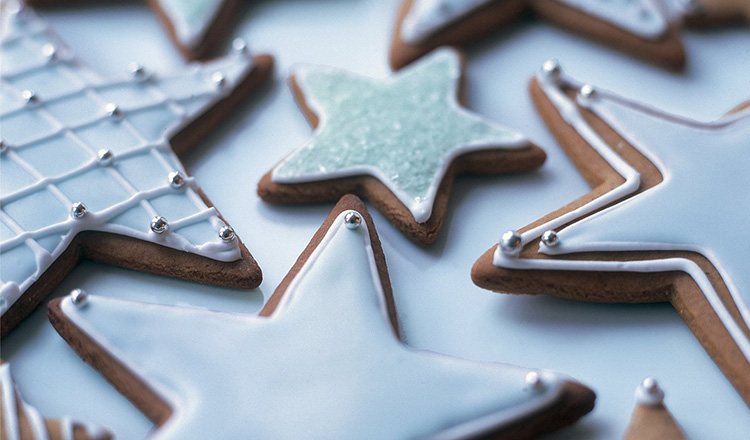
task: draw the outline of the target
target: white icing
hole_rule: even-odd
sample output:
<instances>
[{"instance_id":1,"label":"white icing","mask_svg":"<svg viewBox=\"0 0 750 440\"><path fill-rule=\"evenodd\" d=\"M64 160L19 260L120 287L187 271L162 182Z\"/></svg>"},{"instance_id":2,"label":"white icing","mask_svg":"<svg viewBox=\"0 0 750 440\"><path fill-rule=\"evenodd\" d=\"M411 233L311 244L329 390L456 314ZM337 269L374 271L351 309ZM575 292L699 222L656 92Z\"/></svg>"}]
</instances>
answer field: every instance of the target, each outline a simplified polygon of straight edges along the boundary
<instances>
[{"instance_id":1,"label":"white icing","mask_svg":"<svg viewBox=\"0 0 750 440\"><path fill-rule=\"evenodd\" d=\"M442 48L386 79L372 79L335 68L305 65L295 68L293 76L304 94L306 104L320 119L311 139L288 156L272 170L272 181L280 183L301 183L364 175L370 175L381 181L410 211L418 223L424 223L430 218L439 186L451 162L459 156L473 151L518 149L528 146L528 141L518 132L490 123L461 107L457 102L458 84L461 74L460 57L454 49Z\"/></svg>"},{"instance_id":2,"label":"white icing","mask_svg":"<svg viewBox=\"0 0 750 440\"><path fill-rule=\"evenodd\" d=\"M224 4L226 0L157 0L159 7L169 19L174 28L174 33L184 46L193 47L198 46L205 37L208 32L210 27Z\"/></svg>"},{"instance_id":3,"label":"white icing","mask_svg":"<svg viewBox=\"0 0 750 440\"><path fill-rule=\"evenodd\" d=\"M167 177L172 170L187 174L167 141L184 126L232 90L253 66L249 56L239 52L210 63L190 65L184 73L173 75L152 75L146 80L131 77L115 80L105 80L87 68L48 30L47 25L26 7L20 13L3 15L3 69L0 75L2 139L6 146L0 157L0 251L3 261L2 283L0 287L0 312L4 313L41 275L67 247L79 231L90 230L103 231L138 238L222 261L234 261L240 258L238 241L224 242L217 233L224 224L214 208L206 206L197 193L198 184L190 177L180 189L170 187ZM157 215L165 216L170 224L169 234L156 235L149 230L150 219ZM107 148L115 155L111 166L101 166L98 162L98 150ZM84 202L88 214L75 220L69 214L73 202ZM23 102L25 90L32 90L40 101L32 106ZM226 80L221 88L211 80L213 72L221 72ZM108 116L111 102L115 104L120 116ZM54 58L44 56L51 46L56 50Z\"/></svg>"},{"instance_id":4,"label":"white icing","mask_svg":"<svg viewBox=\"0 0 750 440\"><path fill-rule=\"evenodd\" d=\"M661 37L668 28L668 24L659 7L653 0L555 0L560 2L606 21L622 29L644 38L653 39ZM458 20L479 8L495 0L415 0L404 19L401 28L401 37L404 42L416 44L421 43L448 25Z\"/></svg>"},{"instance_id":5,"label":"white icing","mask_svg":"<svg viewBox=\"0 0 750 440\"><path fill-rule=\"evenodd\" d=\"M174 409L171 418L153 433L153 439L222 438L452 438L475 435L541 410L559 396L564 377L550 372L539 372L543 386L527 390L526 377L532 370L500 364L469 361L412 349L397 339L385 308L383 291L365 222L353 230L344 225L345 212L341 213L289 286L279 305L269 318L139 303L93 296L82 307L65 298L60 306L63 314L73 323L138 376Z\"/></svg>"},{"instance_id":6,"label":"white icing","mask_svg":"<svg viewBox=\"0 0 750 440\"><path fill-rule=\"evenodd\" d=\"M29 424L32 436L31 440L48 440L52 434L58 436L64 440L72 440L74 436L74 426L81 426L91 438L103 438L107 435L107 431L100 427L93 425L86 425L75 423L68 417L59 418L59 430L52 433L47 430L44 419L35 408L23 401L13 382L9 364L5 363L0 366L0 404L2 408L3 422L3 440L20 440L20 415L24 416ZM23 414L18 413L19 406Z\"/></svg>"},{"instance_id":7,"label":"white icing","mask_svg":"<svg viewBox=\"0 0 750 440\"><path fill-rule=\"evenodd\" d=\"M658 385L655 380L648 378L636 388L634 395L638 404L646 406L656 406L662 404L665 396L664 392ZM654 388L650 389L645 386L648 384L650 385L649 381L654 381L651 383L655 384Z\"/></svg>"},{"instance_id":8,"label":"white icing","mask_svg":"<svg viewBox=\"0 0 750 440\"><path fill-rule=\"evenodd\" d=\"M558 232L559 244L552 248L541 245L540 252L555 255L588 251L675 250L694 251L706 257L716 268L726 285L746 325L750 322L750 314L747 305L750 294L750 273L746 269L747 252L746 213L750 211L750 198L737 188L750 188L748 149L750 145L750 110L745 110L712 123L702 123L670 115L632 103L609 93L598 91L589 99L579 99L579 104L595 113L624 137L658 167L665 180L641 194L626 198L638 188L629 167L611 151L601 156L626 178L626 183L574 211L524 233L521 240L526 243L540 236L544 231L557 228L575 219L579 220ZM680 258L638 261L573 261L512 258L496 250L493 261L496 266L519 269L648 272L683 271L693 278L745 357L750 361L750 341L738 322L734 320L703 270L691 260ZM607 145L596 136L561 90L561 86L580 87L579 83L563 78L557 82L540 74L538 79L544 91L566 120L599 152ZM609 203L624 200L591 216L585 216Z\"/></svg>"}]
</instances>

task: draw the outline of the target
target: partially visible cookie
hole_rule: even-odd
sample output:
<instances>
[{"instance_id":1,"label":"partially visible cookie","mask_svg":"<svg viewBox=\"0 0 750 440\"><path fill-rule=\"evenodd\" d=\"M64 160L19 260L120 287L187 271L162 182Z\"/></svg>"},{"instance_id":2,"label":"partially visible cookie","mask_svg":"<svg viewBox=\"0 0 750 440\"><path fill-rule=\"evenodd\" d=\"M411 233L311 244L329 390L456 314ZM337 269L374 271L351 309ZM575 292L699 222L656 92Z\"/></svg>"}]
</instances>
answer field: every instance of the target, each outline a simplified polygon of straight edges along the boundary
<instances>
[{"instance_id":1,"label":"partially visible cookie","mask_svg":"<svg viewBox=\"0 0 750 440\"><path fill-rule=\"evenodd\" d=\"M2 2L2 76L0 80L0 137L0 256L4 265L0 279L1 332L3 336L41 302L83 258L156 274L234 288L254 288L262 281L258 264L176 157L189 151L270 76L273 60L268 55L251 56L239 42L234 53L215 61L189 65L183 72L167 75L151 72L142 66L132 65L129 74L115 79L103 78L87 67L49 30L48 25L30 10L13 1Z\"/></svg>"},{"instance_id":2,"label":"partially visible cookie","mask_svg":"<svg viewBox=\"0 0 750 440\"><path fill-rule=\"evenodd\" d=\"M184 57L190 60L205 59L213 57L238 19L244 3L240 0L147 0L157 14L172 40ZM25 0L28 4L39 6L60 6L64 4L89 2L92 0Z\"/></svg>"},{"instance_id":3,"label":"partially visible cookie","mask_svg":"<svg viewBox=\"0 0 750 440\"><path fill-rule=\"evenodd\" d=\"M468 44L500 29L522 16L524 12L531 11L540 17L641 59L673 69L683 68L685 56L678 30L667 20L656 0L404 0L397 19L390 52L390 64L396 70L410 63L439 46Z\"/></svg>"},{"instance_id":4,"label":"partially visible cookie","mask_svg":"<svg viewBox=\"0 0 750 440\"><path fill-rule=\"evenodd\" d=\"M741 23L750 24L750 1L744 0L687 0L687 7L685 11L684 20L687 26L695 27L719 25L729 23Z\"/></svg>"},{"instance_id":5,"label":"partially visible cookie","mask_svg":"<svg viewBox=\"0 0 750 440\"><path fill-rule=\"evenodd\" d=\"M440 48L409 68L383 79L374 79L331 67L302 65L293 70L290 82L301 109L315 130L313 136L290 154L264 176L258 185L258 193L264 201L280 204L304 204L335 201L345 194L352 193L365 197L407 236L422 245L432 245L442 228L454 179L460 174L494 174L518 172L540 167L546 154L517 132L484 120L461 106L462 60L459 53L449 48Z\"/></svg>"},{"instance_id":6,"label":"partially visible cookie","mask_svg":"<svg viewBox=\"0 0 750 440\"><path fill-rule=\"evenodd\" d=\"M664 392L659 386L658 382L652 378L646 378L638 387L635 392L636 406L632 416L631 421L622 440L684 440L685 436L672 415L663 403L664 397Z\"/></svg>"},{"instance_id":7,"label":"partially visible cookie","mask_svg":"<svg viewBox=\"0 0 750 440\"><path fill-rule=\"evenodd\" d=\"M76 422L67 417L56 419L44 418L35 408L23 401L12 379L10 365L0 360L0 439L7 440L109 440L113 438L108 431L98 426Z\"/></svg>"},{"instance_id":8,"label":"partially visible cookie","mask_svg":"<svg viewBox=\"0 0 750 440\"><path fill-rule=\"evenodd\" d=\"M374 225L363 203L354 196L346 196L338 203L258 316L213 312L207 310L153 305L85 295L82 291L50 302L49 313L53 325L75 350L157 424L155 437L187 439L224 438L325 438L467 438L484 437L516 439L531 438L575 422L593 408L595 394L586 387L556 373L487 362L476 362L409 348L401 340L385 258Z\"/></svg>"},{"instance_id":9,"label":"partially visible cookie","mask_svg":"<svg viewBox=\"0 0 750 440\"><path fill-rule=\"evenodd\" d=\"M547 62L532 82L531 93L540 114L593 189L588 194L516 232L511 230L476 262L471 275L477 285L500 292L546 294L586 301L634 303L670 301L745 401L750 404L750 273L747 269L748 247L747 217L750 210L750 160L750 101L713 122L700 122L661 111L569 78L555 62Z\"/></svg>"}]
</instances>

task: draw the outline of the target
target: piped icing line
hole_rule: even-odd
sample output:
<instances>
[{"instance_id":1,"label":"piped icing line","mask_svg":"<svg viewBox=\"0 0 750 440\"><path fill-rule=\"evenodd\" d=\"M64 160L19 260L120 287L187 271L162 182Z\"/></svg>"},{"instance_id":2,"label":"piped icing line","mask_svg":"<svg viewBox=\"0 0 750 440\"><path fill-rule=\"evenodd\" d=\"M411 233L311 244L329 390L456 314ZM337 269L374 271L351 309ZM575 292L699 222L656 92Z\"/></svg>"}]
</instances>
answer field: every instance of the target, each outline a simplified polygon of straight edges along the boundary
<instances>
[{"instance_id":1,"label":"piped icing line","mask_svg":"<svg viewBox=\"0 0 750 440\"><path fill-rule=\"evenodd\" d=\"M691 260L682 258L669 258L639 261L599 261L547 260L519 258L503 253L499 245L494 253L493 264L498 267L526 270L559 270L609 272L636 272L651 273L677 271L686 273L694 280L746 359L750 362L750 340L724 304L708 277L701 267ZM539 238L546 230L552 230L579 218L593 219L617 207L612 206L589 216L592 212L635 192L637 184L627 184L633 176L622 172L630 167L618 156L590 128L573 104L562 91L563 87L581 88L582 84L569 79L558 71L558 75L549 76L541 73L536 76L542 89L564 119L616 170L627 179L624 184L578 208L521 234L523 244ZM540 243L539 252L551 255L560 255L576 252L609 250L614 251L642 250L689 251L695 252L707 258L722 278L745 324L750 327L750 311L732 278L710 249L698 245L657 243L618 243L610 245L600 242L591 244L579 243L574 247L570 247L561 239L560 243L552 247ZM645 106L597 89L595 99L577 97L578 104L594 112L620 133L628 133L611 114L601 108L597 108L595 103L609 100L661 119L693 126L705 130L717 130L739 124L750 124L750 110L746 109L712 123L696 123L691 119L665 114L655 109L645 110ZM669 173L659 159L647 148L630 139L635 147L660 169L666 180L670 179ZM647 191L628 200L636 200L644 197Z\"/></svg>"},{"instance_id":2,"label":"piped icing line","mask_svg":"<svg viewBox=\"0 0 750 440\"><path fill-rule=\"evenodd\" d=\"M566 377L554 373L485 362L469 361L410 348L397 339L386 307L384 293L366 221L347 225L347 214L361 215L353 210L340 212L288 286L273 314L263 317L140 303L95 296L67 296L58 307L64 318L93 340L97 346L146 383L150 390L173 409L170 418L153 433L154 438L204 438L210 432L223 438L253 435L269 438L348 438L366 435L384 438L461 438L473 436L516 422L547 407L559 398ZM189 351L173 342L187 337L194 341ZM118 330L121 325L138 325L139 333L129 333ZM210 364L216 374L204 375ZM326 420L321 424L310 424L310 420ZM236 427L237 420L244 420L244 427ZM392 414L408 414L395 419ZM211 417L213 424L200 417Z\"/></svg>"},{"instance_id":3,"label":"piped icing line","mask_svg":"<svg viewBox=\"0 0 750 440\"><path fill-rule=\"evenodd\" d=\"M58 418L59 428L53 432L48 431L45 421L37 409L25 402L15 387L11 374L9 364L5 363L0 365L0 395L3 419L3 440L21 440L20 421L22 417L26 420L30 427L33 440L49 440L51 436L65 440L74 440L74 427L79 426L92 438L102 439L110 437L107 431L97 425L89 424L82 424L74 422L68 417Z\"/></svg>"},{"instance_id":4,"label":"piped icing line","mask_svg":"<svg viewBox=\"0 0 750 440\"><path fill-rule=\"evenodd\" d=\"M529 145L529 141L521 134L486 120L460 106L457 100L458 85L461 75L459 56L455 50L441 47L422 59L387 78L374 79L331 67L306 65L297 66L293 71L293 76L305 99L305 103L320 119L309 141L291 153L272 170L271 178L273 182L287 184L315 182L340 178L368 175L376 178L394 194L412 214L416 222L425 224L430 218L440 184L454 159L467 153L500 149L519 149ZM399 160L410 163L410 167L431 166L422 164L426 159L413 159L388 156L388 145L372 145L372 140L365 135L357 139L358 145L353 147L351 139L340 140L337 145L326 145L317 140L328 134L330 121L340 116L330 116L330 102L323 103L312 84L321 77L336 78L342 82L361 86L382 93L403 83L433 70L442 76L438 80L444 89L436 93L444 93L439 99L449 114L474 128L487 131L477 136L466 132L466 139L457 144L441 147L439 163L434 169L420 169L412 174L419 174L420 186L429 181L426 190L410 192L397 182L405 178L399 173L390 175L382 170L384 162ZM324 156L331 148L347 148L364 154L372 149L385 157L373 156L380 164L339 164L330 170L321 164L317 170L298 170L293 167L308 166L311 158L319 159L318 164L330 159ZM412 123L407 119L417 113L412 109L405 119L394 122L395 127L391 133L401 133L405 125ZM403 151L412 146L399 144L398 140L406 142L425 135L425 128L421 126L422 133L416 132L407 139L401 139L397 136L392 145L400 145ZM349 121L347 125L353 130L369 130L368 125L373 121ZM300 159L302 154L307 155L307 160ZM362 161L358 156L353 161ZM425 144L413 148L424 148Z\"/></svg>"},{"instance_id":5,"label":"piped icing line","mask_svg":"<svg viewBox=\"0 0 750 440\"><path fill-rule=\"evenodd\" d=\"M0 253L13 252L18 266L14 272L4 271L0 287L0 313L4 313L64 251L78 232L85 230L104 231L148 241L221 261L235 261L241 257L237 240L220 239L219 232L225 225L215 208L207 206L198 194L199 186L187 173L167 141L204 111L229 94L253 68L252 57L244 50L235 50L229 56L206 63L190 65L178 75L158 75L134 66L131 77L107 81L80 62L31 10L12 0L3 3L2 30L3 69L0 79L3 95L0 112L3 128L0 153L5 177L0 195ZM96 196L105 201L103 207L86 207L87 200L76 200L63 187L76 188L80 180L92 175L119 190L123 196ZM167 234L155 234L149 230L149 218L143 218L142 226L135 226L133 216L121 221L118 214L136 213L135 208L153 217L159 215L166 217L172 225ZM31 218L17 207L34 197L47 197L42 204L48 218ZM50 167L50 161L41 161L36 149L48 150L53 144L57 155L74 153L84 159L63 159L64 165ZM83 204L80 218L59 215L79 202ZM169 186L167 176L173 172L180 173L183 182L179 188ZM159 180L163 183L144 188L143 182ZM159 209L152 201L160 196ZM31 123L34 130L23 129ZM43 247L36 240L46 240ZM164 169L156 174L154 168Z\"/></svg>"},{"instance_id":6,"label":"piped icing line","mask_svg":"<svg viewBox=\"0 0 750 440\"><path fill-rule=\"evenodd\" d=\"M654 40L658 39L666 33L669 27L668 23L659 6L651 0L547 0L558 2L604 21L642 38ZM498 0L414 0L410 9L403 20L401 27L400 36L404 42L415 44L422 43L446 27L480 8Z\"/></svg>"}]
</instances>

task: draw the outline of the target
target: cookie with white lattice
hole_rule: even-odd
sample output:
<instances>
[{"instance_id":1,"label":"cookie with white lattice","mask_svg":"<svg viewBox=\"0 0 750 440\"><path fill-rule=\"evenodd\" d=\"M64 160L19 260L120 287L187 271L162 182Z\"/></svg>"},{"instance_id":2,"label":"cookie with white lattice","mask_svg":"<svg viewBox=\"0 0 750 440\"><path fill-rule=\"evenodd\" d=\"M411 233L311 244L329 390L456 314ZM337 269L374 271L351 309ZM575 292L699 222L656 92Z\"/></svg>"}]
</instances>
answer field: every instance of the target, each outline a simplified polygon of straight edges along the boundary
<instances>
[{"instance_id":1,"label":"cookie with white lattice","mask_svg":"<svg viewBox=\"0 0 750 440\"><path fill-rule=\"evenodd\" d=\"M28 314L84 258L127 268L209 284L240 288L254 288L261 282L261 272L253 258L177 157L197 146L203 137L270 76L273 61L268 55L251 56L239 40L232 54L208 63L188 65L182 72L166 75L133 64L120 78L103 78L81 63L50 31L47 24L30 10L11 0L2 3L2 38L3 68L0 80L0 165L0 256L4 264L0 279L0 307L3 336Z\"/></svg>"}]
</instances>

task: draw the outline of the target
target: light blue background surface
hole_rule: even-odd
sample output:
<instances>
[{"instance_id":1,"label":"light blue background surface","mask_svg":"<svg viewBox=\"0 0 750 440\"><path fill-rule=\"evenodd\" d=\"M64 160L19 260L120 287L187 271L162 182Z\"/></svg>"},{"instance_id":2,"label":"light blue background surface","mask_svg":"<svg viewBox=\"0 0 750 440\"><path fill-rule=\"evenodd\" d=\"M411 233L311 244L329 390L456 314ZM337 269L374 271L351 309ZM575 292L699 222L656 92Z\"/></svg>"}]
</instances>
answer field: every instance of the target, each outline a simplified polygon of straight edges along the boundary
<instances>
[{"instance_id":1,"label":"light blue background surface","mask_svg":"<svg viewBox=\"0 0 750 440\"><path fill-rule=\"evenodd\" d=\"M468 107L487 118L521 130L548 152L548 161L539 172L510 177L461 178L456 185L446 226L438 242L427 251L416 246L373 211L388 261L405 341L415 347L472 359L498 361L565 372L594 388L598 392L597 408L577 425L549 437L557 439L608 439L622 437L634 405L633 390L645 376L656 376L667 393L666 403L691 438L741 439L750 431L750 412L670 305L595 305L541 297L499 295L474 287L468 275L473 262L507 229L518 228L586 193L587 187L538 118L527 92L528 79L545 59L555 56L574 77L688 116L712 120L750 95L750 32L746 27L685 34L690 61L684 74L669 73L587 41L538 20L525 21L470 48L468 55ZM215 204L233 226L264 269L265 282L254 292L223 290L85 262L55 292L58 296L80 286L92 294L169 304L179 304L250 313L257 312L296 259L332 206L282 207L265 206L255 194L256 183L264 173L311 134L284 81L289 67L296 62L328 64L375 76L387 75L387 50L397 5L395 0L277 0L250 7L234 32L247 40L254 51L274 53L278 64L275 82L252 105L244 107L184 162ZM12 372L26 400L47 416L69 415L109 427L122 439L139 438L151 430L151 423L72 352L46 321L46 310L40 309L3 341L2 357L12 362ZM70 47L102 74L122 74L133 60L163 72L184 64L148 7L141 5L93 5L42 11Z\"/></svg>"}]
</instances>

